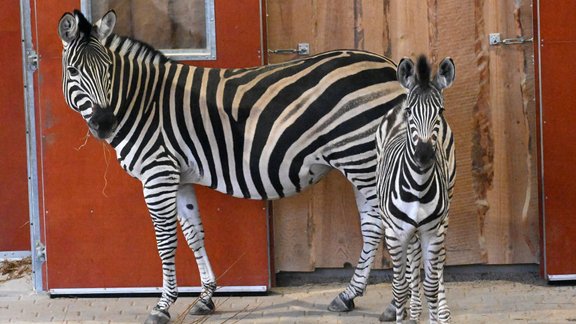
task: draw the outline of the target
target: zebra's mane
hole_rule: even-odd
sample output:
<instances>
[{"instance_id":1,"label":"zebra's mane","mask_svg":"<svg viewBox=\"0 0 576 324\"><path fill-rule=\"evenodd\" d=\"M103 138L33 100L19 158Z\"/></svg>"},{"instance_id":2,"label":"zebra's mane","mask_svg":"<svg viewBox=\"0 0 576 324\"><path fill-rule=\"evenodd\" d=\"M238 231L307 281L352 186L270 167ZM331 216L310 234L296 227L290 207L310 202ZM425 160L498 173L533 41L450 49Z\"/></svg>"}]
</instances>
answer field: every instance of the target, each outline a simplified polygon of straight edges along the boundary
<instances>
[{"instance_id":1,"label":"zebra's mane","mask_svg":"<svg viewBox=\"0 0 576 324\"><path fill-rule=\"evenodd\" d=\"M421 55L418 57L416 69L417 73L417 81L420 87L424 89L429 88L430 84L430 82L431 68L425 55Z\"/></svg>"},{"instance_id":2,"label":"zebra's mane","mask_svg":"<svg viewBox=\"0 0 576 324\"><path fill-rule=\"evenodd\" d=\"M158 58L160 63L164 63L171 60L161 52L150 45L142 41L129 37L115 34L111 34L106 41L105 44L109 49L123 56L128 56L137 59L143 59L150 58L148 59Z\"/></svg>"},{"instance_id":3,"label":"zebra's mane","mask_svg":"<svg viewBox=\"0 0 576 324\"><path fill-rule=\"evenodd\" d=\"M74 10L74 14L78 19L78 30L83 34L85 39L88 39L88 37L91 33L93 28L92 24L88 21L81 11L77 9Z\"/></svg>"},{"instance_id":4,"label":"zebra's mane","mask_svg":"<svg viewBox=\"0 0 576 324\"><path fill-rule=\"evenodd\" d=\"M169 60L164 54L147 43L129 37L112 34L105 40L105 44L109 49L122 55L132 56L135 58L153 58L158 57L160 62L163 63L169 61ZM78 17L78 27L80 32L85 35L85 40L88 40L88 36L93 32L93 25L89 22L82 12L76 9L74 12L75 16Z\"/></svg>"}]
</instances>

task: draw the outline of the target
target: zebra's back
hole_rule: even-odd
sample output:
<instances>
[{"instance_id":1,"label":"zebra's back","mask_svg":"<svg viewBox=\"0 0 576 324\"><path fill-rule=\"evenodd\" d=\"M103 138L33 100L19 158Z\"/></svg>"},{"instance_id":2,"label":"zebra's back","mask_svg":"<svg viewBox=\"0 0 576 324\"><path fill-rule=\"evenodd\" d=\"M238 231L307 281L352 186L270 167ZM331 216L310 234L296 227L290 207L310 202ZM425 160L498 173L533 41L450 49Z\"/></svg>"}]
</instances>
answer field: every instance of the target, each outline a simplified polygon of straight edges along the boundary
<instances>
[{"instance_id":1,"label":"zebra's back","mask_svg":"<svg viewBox=\"0 0 576 324\"><path fill-rule=\"evenodd\" d=\"M374 135L382 116L389 110L402 102L405 92L396 81L395 63L383 57L361 51L334 51L291 62L248 69L210 69L181 67L174 77L176 89L184 84L182 107L173 107L170 113L172 148L180 148L182 160L199 173L183 181L199 182L222 192L243 198L272 199L291 195L318 181L331 168L337 168L362 190L374 190L376 157Z\"/></svg>"}]
</instances>

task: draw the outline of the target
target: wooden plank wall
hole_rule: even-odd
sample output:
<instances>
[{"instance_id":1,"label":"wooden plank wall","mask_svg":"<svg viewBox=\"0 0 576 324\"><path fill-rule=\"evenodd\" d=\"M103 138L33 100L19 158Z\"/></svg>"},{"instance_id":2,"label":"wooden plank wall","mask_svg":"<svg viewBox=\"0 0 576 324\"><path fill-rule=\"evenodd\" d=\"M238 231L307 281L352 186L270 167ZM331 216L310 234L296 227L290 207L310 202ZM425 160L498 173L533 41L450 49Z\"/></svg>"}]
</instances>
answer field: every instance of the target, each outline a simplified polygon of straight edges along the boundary
<instances>
[{"instance_id":1,"label":"wooden plank wall","mask_svg":"<svg viewBox=\"0 0 576 324\"><path fill-rule=\"evenodd\" d=\"M538 204L536 163L533 53L531 45L488 46L488 33L499 32L505 37L532 36L532 1L464 0L315 0L267 0L268 49L293 47L299 42L309 42L312 53L341 48L364 49L389 56L397 61L404 56L414 57L422 52L430 56L435 65L446 56L451 56L456 62L456 82L446 93L446 114L455 132L458 175L447 240L448 264L506 264L537 263L539 259ZM304 194L273 202L275 271L311 271L317 268L338 268L356 264L361 246L359 223L351 187L342 176L334 172ZM375 268L386 268L390 265L382 247L376 259ZM295 56L269 55L270 63L288 60Z\"/></svg>"}]
</instances>

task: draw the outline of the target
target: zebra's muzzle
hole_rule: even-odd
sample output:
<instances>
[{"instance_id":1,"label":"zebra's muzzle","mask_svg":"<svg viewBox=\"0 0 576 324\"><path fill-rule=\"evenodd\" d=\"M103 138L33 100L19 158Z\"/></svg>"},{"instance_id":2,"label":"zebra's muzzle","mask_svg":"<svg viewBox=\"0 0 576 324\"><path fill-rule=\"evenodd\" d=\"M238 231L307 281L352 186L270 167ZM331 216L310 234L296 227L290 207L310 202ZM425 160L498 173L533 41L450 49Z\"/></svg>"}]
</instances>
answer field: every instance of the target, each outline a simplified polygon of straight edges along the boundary
<instances>
[{"instance_id":1,"label":"zebra's muzzle","mask_svg":"<svg viewBox=\"0 0 576 324\"><path fill-rule=\"evenodd\" d=\"M431 167L435 161L436 156L435 155L435 150L433 145L429 142L418 141L415 149L415 153L414 160L420 169L425 170Z\"/></svg>"},{"instance_id":2,"label":"zebra's muzzle","mask_svg":"<svg viewBox=\"0 0 576 324\"><path fill-rule=\"evenodd\" d=\"M88 122L89 129L93 136L99 139L107 139L113 135L118 125L117 119L116 118L110 109L101 108L101 107L95 104L92 108L92 115Z\"/></svg>"}]
</instances>

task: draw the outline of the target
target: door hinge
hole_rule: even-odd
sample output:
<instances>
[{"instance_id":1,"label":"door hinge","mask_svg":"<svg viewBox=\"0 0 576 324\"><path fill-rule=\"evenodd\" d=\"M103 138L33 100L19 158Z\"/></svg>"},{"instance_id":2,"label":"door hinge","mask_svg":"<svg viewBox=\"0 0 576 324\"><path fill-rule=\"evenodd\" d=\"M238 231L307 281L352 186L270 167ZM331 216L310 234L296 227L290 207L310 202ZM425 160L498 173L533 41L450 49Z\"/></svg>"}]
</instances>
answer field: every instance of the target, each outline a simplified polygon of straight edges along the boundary
<instances>
[{"instance_id":1,"label":"door hinge","mask_svg":"<svg viewBox=\"0 0 576 324\"><path fill-rule=\"evenodd\" d=\"M500 45L505 45L522 44L530 42L533 42L533 37L527 38L523 36L517 37L518 38L513 38L501 39L501 34L499 33L493 33L489 34L489 43L491 46Z\"/></svg>"},{"instance_id":2,"label":"door hinge","mask_svg":"<svg viewBox=\"0 0 576 324\"><path fill-rule=\"evenodd\" d=\"M269 48L268 53L273 54L295 54L304 56L305 55L309 55L310 51L310 48L309 43L297 43L297 48L293 49L277 49L273 50Z\"/></svg>"},{"instance_id":3,"label":"door hinge","mask_svg":"<svg viewBox=\"0 0 576 324\"><path fill-rule=\"evenodd\" d=\"M46 248L44 244L42 242L38 241L37 241L35 245L36 253L35 257L39 263L42 263L46 261Z\"/></svg>"},{"instance_id":4,"label":"door hinge","mask_svg":"<svg viewBox=\"0 0 576 324\"><path fill-rule=\"evenodd\" d=\"M31 49L30 49L26 51L26 56L28 68L30 71L35 72L38 68L39 60L39 56L35 50Z\"/></svg>"}]
</instances>

